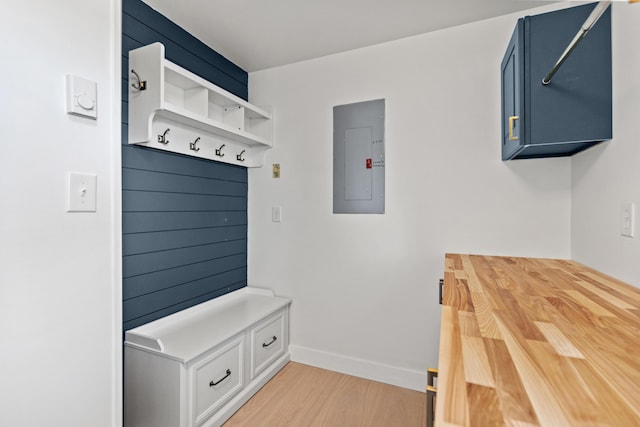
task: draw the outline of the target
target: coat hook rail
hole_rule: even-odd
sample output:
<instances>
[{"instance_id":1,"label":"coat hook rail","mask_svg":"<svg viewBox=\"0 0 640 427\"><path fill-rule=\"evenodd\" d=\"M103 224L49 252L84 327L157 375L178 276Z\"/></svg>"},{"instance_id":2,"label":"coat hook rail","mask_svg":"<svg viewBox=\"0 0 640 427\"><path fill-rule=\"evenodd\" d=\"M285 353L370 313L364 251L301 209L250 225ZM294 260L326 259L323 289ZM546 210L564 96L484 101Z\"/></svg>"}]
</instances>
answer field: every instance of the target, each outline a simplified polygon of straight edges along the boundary
<instances>
[{"instance_id":1,"label":"coat hook rail","mask_svg":"<svg viewBox=\"0 0 640 427\"><path fill-rule=\"evenodd\" d=\"M600 1L595 7L573 39L552 68L542 80L542 85L548 85L551 81L551 79L577 46L600 18L612 1L610 0Z\"/></svg>"}]
</instances>

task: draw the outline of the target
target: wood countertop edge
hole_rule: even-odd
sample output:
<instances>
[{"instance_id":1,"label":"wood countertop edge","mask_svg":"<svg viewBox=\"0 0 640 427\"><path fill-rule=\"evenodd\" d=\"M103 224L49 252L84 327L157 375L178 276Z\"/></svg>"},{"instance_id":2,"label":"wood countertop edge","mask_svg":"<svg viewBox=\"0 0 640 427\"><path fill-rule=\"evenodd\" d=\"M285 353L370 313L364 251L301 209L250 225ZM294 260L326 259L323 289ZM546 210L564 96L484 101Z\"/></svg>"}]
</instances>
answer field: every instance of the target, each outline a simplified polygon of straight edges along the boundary
<instances>
[{"instance_id":1,"label":"wood countertop edge","mask_svg":"<svg viewBox=\"0 0 640 427\"><path fill-rule=\"evenodd\" d=\"M600 425L640 425L640 359L635 360L633 349L640 348L640 290L630 285L575 261L558 259L493 256L446 253L445 258L445 274L439 356L435 425L439 427L500 425L550 426L583 424Z\"/></svg>"}]
</instances>

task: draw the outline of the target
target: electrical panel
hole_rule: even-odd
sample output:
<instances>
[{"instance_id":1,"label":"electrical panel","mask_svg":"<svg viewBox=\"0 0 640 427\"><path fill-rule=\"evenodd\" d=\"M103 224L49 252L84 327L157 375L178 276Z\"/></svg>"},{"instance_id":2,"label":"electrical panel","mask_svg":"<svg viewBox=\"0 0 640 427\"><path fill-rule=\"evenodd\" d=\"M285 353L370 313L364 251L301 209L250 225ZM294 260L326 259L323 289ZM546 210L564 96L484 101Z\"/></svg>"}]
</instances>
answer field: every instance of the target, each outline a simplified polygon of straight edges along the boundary
<instances>
[{"instance_id":1,"label":"electrical panel","mask_svg":"<svg viewBox=\"0 0 640 427\"><path fill-rule=\"evenodd\" d=\"M385 111L385 99L336 106L333 110L334 127L333 146L334 161L333 176L333 213L361 213L384 214L385 178L384 121Z\"/></svg>"}]
</instances>

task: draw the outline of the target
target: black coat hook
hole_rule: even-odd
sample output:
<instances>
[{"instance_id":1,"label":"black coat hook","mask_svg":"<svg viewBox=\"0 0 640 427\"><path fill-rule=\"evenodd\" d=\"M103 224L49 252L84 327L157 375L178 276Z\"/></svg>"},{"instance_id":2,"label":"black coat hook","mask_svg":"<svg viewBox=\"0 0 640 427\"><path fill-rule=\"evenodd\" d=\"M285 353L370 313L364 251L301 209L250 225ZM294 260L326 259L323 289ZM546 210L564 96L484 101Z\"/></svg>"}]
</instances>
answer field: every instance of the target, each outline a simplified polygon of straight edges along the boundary
<instances>
[{"instance_id":1,"label":"black coat hook","mask_svg":"<svg viewBox=\"0 0 640 427\"><path fill-rule=\"evenodd\" d=\"M192 150L196 152L200 150L200 148L195 146L200 139L200 137L196 137L198 138L193 142L189 144L191 150Z\"/></svg>"},{"instance_id":2,"label":"black coat hook","mask_svg":"<svg viewBox=\"0 0 640 427\"><path fill-rule=\"evenodd\" d=\"M160 135L159 133L158 138L158 142L163 144L165 145L169 143L169 142L166 138L167 133L170 131L170 128L167 128L164 132L164 133Z\"/></svg>"},{"instance_id":3,"label":"black coat hook","mask_svg":"<svg viewBox=\"0 0 640 427\"><path fill-rule=\"evenodd\" d=\"M215 149L215 152L216 156L223 157L224 157L224 153L223 155L222 150L225 146L225 144L222 144L219 148Z\"/></svg>"},{"instance_id":4,"label":"black coat hook","mask_svg":"<svg viewBox=\"0 0 640 427\"><path fill-rule=\"evenodd\" d=\"M134 76L136 81L131 84L131 86L135 89L139 91L143 91L146 90L146 81L142 81L137 73L132 68L131 72Z\"/></svg>"},{"instance_id":5,"label":"black coat hook","mask_svg":"<svg viewBox=\"0 0 640 427\"><path fill-rule=\"evenodd\" d=\"M238 161L242 161L242 163L245 159L242 157L246 150L242 150L236 157Z\"/></svg>"}]
</instances>

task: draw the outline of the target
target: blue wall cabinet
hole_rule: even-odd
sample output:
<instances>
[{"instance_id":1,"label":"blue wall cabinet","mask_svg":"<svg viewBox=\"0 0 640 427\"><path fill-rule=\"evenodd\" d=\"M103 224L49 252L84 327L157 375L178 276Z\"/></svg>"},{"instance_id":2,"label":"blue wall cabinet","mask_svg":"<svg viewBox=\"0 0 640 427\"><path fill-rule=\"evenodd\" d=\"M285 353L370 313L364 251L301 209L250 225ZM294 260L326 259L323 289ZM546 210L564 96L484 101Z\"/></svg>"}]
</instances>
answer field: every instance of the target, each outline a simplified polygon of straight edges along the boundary
<instances>
[{"instance_id":1,"label":"blue wall cabinet","mask_svg":"<svg viewBox=\"0 0 640 427\"><path fill-rule=\"evenodd\" d=\"M502 100L502 160L548 157L569 156L612 137L611 13L609 8L564 63L548 85L543 85L542 80L565 50L593 9L593 4L584 5L519 19L501 64Z\"/></svg>"}]
</instances>

